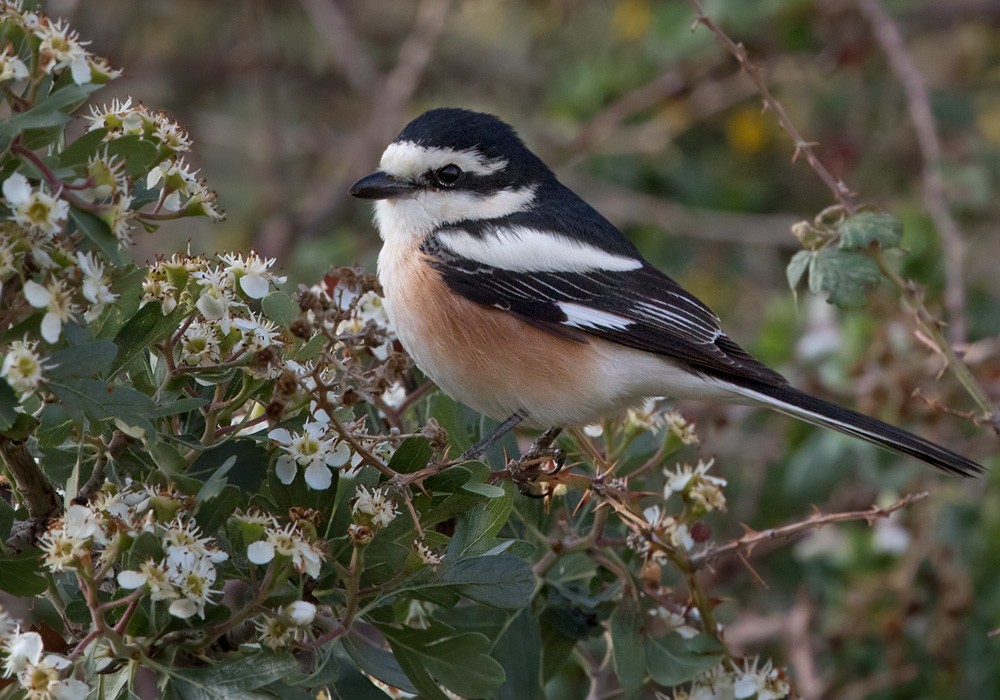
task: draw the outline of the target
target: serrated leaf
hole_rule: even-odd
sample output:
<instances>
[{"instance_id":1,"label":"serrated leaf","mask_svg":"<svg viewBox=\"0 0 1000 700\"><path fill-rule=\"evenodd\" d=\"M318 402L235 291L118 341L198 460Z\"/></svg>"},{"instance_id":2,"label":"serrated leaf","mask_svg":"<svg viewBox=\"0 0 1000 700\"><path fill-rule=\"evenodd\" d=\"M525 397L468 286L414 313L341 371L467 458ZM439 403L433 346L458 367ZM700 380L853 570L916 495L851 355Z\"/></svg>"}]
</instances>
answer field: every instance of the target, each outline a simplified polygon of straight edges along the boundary
<instances>
[{"instance_id":1,"label":"serrated leaf","mask_svg":"<svg viewBox=\"0 0 1000 700\"><path fill-rule=\"evenodd\" d=\"M262 311L267 318L283 327L288 328L297 319L301 312L299 305L287 293L280 291L274 291L263 298L261 302Z\"/></svg>"},{"instance_id":2,"label":"serrated leaf","mask_svg":"<svg viewBox=\"0 0 1000 700\"><path fill-rule=\"evenodd\" d=\"M53 365L46 373L46 379L56 382L64 382L72 379L93 377L102 374L111 367L118 352L117 346L112 342L104 340L97 340L63 348L52 353L46 358L46 363Z\"/></svg>"},{"instance_id":3,"label":"serrated leaf","mask_svg":"<svg viewBox=\"0 0 1000 700\"><path fill-rule=\"evenodd\" d=\"M407 437L399 446L393 454L388 463L388 467L399 474L407 474L415 472L426 467L432 455L430 440L424 437Z\"/></svg>"},{"instance_id":4,"label":"serrated leaf","mask_svg":"<svg viewBox=\"0 0 1000 700\"><path fill-rule=\"evenodd\" d=\"M105 221L90 213L71 205L69 216L78 229L109 259L117 266L125 265L126 256L113 232Z\"/></svg>"},{"instance_id":5,"label":"serrated leaf","mask_svg":"<svg viewBox=\"0 0 1000 700\"><path fill-rule=\"evenodd\" d=\"M853 250L823 249L815 253L810 262L809 275L809 288L814 295L825 291L829 302L843 308L851 308L864 306L868 292L878 284L881 274L876 262L864 252Z\"/></svg>"},{"instance_id":6,"label":"serrated leaf","mask_svg":"<svg viewBox=\"0 0 1000 700\"><path fill-rule=\"evenodd\" d=\"M813 253L806 250L800 250L795 253L789 262L786 269L786 276L790 290L794 292L800 284L802 278L809 266Z\"/></svg>"},{"instance_id":7,"label":"serrated leaf","mask_svg":"<svg viewBox=\"0 0 1000 700\"><path fill-rule=\"evenodd\" d=\"M891 214L875 212L860 212L843 220L838 227L838 232L840 236L839 247L845 250L863 250L874 246L883 250L899 246L903 232L903 225L901 221Z\"/></svg>"},{"instance_id":8,"label":"serrated leaf","mask_svg":"<svg viewBox=\"0 0 1000 700\"><path fill-rule=\"evenodd\" d=\"M662 638L646 639L645 648L647 663L650 674L658 684L670 687L688 682L718 664L724 657L724 648L719 641L703 633L687 640L676 634L668 634Z\"/></svg>"},{"instance_id":9,"label":"serrated leaf","mask_svg":"<svg viewBox=\"0 0 1000 700\"><path fill-rule=\"evenodd\" d=\"M625 597L616 607L610 618L610 627L615 669L620 683L627 697L635 697L644 684L646 668L646 660L641 631L643 618L637 602L632 597Z\"/></svg>"},{"instance_id":10,"label":"serrated leaf","mask_svg":"<svg viewBox=\"0 0 1000 700\"><path fill-rule=\"evenodd\" d=\"M460 515L456 524L455 531L448 549L448 556L457 561L468 553L474 551L479 543L493 538L507 521L513 508L513 495L503 493L501 497L480 503Z\"/></svg>"},{"instance_id":11,"label":"serrated leaf","mask_svg":"<svg viewBox=\"0 0 1000 700\"><path fill-rule=\"evenodd\" d=\"M0 569L3 573L0 577L0 589L15 596L24 597L31 597L43 593L47 587L47 581L42 574L41 556L38 551L24 553L14 556L0 556Z\"/></svg>"},{"instance_id":12,"label":"serrated leaf","mask_svg":"<svg viewBox=\"0 0 1000 700\"><path fill-rule=\"evenodd\" d=\"M219 495L227 482L227 476L229 472L237 462L236 456L231 456L224 461L204 482L197 495L195 500L199 503L213 498Z\"/></svg>"},{"instance_id":13,"label":"serrated leaf","mask_svg":"<svg viewBox=\"0 0 1000 700\"><path fill-rule=\"evenodd\" d=\"M17 395L4 378L0 378L0 431L8 430L15 422L18 414L15 410L19 403Z\"/></svg>"}]
</instances>

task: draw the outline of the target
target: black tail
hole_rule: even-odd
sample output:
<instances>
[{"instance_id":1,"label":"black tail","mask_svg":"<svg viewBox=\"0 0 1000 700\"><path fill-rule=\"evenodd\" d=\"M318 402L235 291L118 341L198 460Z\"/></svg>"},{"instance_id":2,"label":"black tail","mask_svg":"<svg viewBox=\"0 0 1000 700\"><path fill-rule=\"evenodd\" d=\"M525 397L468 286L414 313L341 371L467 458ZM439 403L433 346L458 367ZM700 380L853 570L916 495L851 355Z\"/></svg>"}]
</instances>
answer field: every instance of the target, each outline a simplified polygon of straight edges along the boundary
<instances>
[{"instance_id":1,"label":"black tail","mask_svg":"<svg viewBox=\"0 0 1000 700\"><path fill-rule=\"evenodd\" d=\"M941 470L967 478L978 476L986 471L983 466L946 448L906 431L871 417L819 399L786 385L771 385L754 383L733 388L741 394L775 410L807 422L829 428L864 440L886 449L911 456Z\"/></svg>"}]
</instances>

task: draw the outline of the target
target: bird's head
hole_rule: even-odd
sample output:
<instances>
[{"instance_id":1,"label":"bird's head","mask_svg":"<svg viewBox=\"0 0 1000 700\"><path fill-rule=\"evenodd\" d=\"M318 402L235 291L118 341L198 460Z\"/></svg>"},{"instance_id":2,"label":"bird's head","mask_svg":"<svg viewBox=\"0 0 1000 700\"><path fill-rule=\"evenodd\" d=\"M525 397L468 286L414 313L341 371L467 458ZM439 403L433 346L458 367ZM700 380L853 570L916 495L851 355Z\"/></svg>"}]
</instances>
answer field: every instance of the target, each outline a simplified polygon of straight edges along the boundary
<instances>
[{"instance_id":1,"label":"bird's head","mask_svg":"<svg viewBox=\"0 0 1000 700\"><path fill-rule=\"evenodd\" d=\"M554 179L550 170L522 142L512 128L495 116L457 108L441 108L426 112L409 123L383 153L378 171L358 181L348 192L355 197L376 201L376 218L383 238L423 236L442 226L468 221L499 218L531 208L539 187Z\"/></svg>"}]
</instances>

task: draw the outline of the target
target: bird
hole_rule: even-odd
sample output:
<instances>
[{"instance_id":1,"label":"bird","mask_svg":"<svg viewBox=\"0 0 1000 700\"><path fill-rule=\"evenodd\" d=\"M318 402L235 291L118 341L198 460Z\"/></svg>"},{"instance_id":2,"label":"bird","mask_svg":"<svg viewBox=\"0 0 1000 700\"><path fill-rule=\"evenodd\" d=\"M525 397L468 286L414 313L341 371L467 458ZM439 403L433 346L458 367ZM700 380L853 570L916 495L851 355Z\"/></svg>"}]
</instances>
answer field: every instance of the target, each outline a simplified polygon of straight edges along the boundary
<instances>
[{"instance_id":1,"label":"bird","mask_svg":"<svg viewBox=\"0 0 1000 700\"><path fill-rule=\"evenodd\" d=\"M715 312L647 260L623 233L558 179L551 169L527 147L512 127L494 115L448 106L427 111L409 122L383 152L377 171L357 181L348 191L353 197L373 201L373 219L383 243L376 263L386 311L401 344L422 372L450 397L501 423L462 458L474 458L516 425L545 429L550 443L561 427L586 425L617 414L649 397L710 400L762 406L914 458L949 473L970 477L983 473L982 465L918 435L795 389L781 374L759 362L725 333Z\"/></svg>"}]
</instances>

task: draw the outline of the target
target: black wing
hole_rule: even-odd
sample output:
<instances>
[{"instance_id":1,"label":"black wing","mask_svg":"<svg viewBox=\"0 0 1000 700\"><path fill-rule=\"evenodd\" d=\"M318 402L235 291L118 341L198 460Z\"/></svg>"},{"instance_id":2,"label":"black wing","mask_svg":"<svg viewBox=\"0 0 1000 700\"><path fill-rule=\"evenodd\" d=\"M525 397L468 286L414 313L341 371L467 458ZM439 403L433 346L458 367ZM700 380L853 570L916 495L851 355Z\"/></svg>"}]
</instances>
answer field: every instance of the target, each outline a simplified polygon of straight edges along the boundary
<instances>
[{"instance_id":1,"label":"black wing","mask_svg":"<svg viewBox=\"0 0 1000 700\"><path fill-rule=\"evenodd\" d=\"M758 362L721 330L718 317L706 306L669 277L646 263L634 270L623 271L593 270L582 272L543 271L513 271L481 263L455 254L432 235L420 247L449 288L475 303L504 310L517 315L527 322L556 334L584 339L589 335L667 357L696 372L735 381L750 380L770 385L784 385L788 382L779 374ZM567 304L575 310L593 310L593 320L582 322L579 312L572 318L566 312Z\"/></svg>"}]
</instances>

